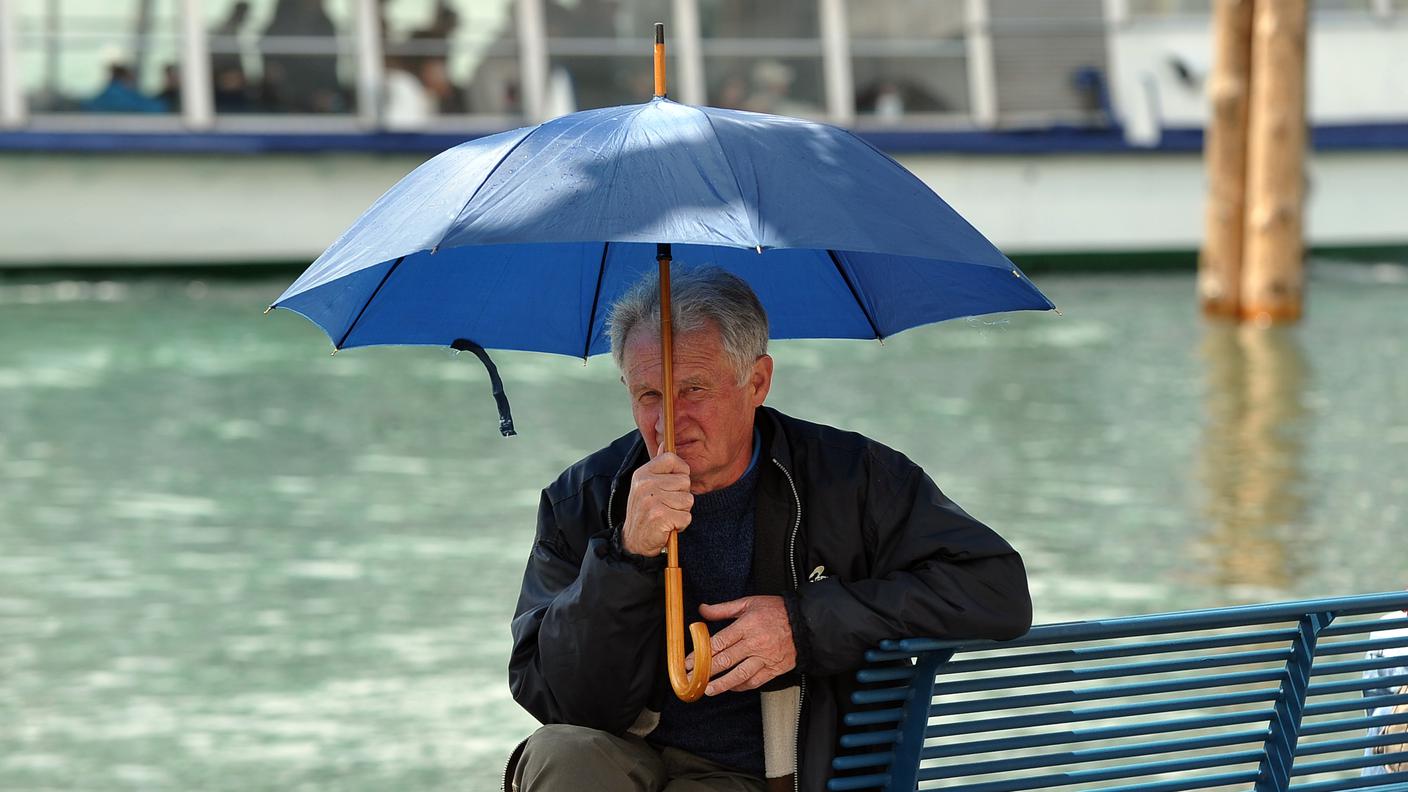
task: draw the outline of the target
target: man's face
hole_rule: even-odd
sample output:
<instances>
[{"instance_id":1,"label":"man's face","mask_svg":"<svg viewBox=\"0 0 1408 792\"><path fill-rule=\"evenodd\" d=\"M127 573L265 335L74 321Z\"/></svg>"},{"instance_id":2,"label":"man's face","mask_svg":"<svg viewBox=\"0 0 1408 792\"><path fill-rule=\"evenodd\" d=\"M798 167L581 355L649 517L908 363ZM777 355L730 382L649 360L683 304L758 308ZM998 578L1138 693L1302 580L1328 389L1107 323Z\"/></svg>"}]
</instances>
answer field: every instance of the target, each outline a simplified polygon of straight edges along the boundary
<instances>
[{"instance_id":1,"label":"man's face","mask_svg":"<svg viewBox=\"0 0 1408 792\"><path fill-rule=\"evenodd\" d=\"M717 328L711 324L697 331L674 337L674 388L676 453L690 466L691 490L695 495L729 486L743 474L751 457L755 409L763 403L770 387L773 360L766 354L754 362L743 385L738 384L737 372L725 354ZM630 395L634 420L653 458L658 453L664 435L663 372L658 332L654 325L640 325L627 338L623 359L623 380Z\"/></svg>"}]
</instances>

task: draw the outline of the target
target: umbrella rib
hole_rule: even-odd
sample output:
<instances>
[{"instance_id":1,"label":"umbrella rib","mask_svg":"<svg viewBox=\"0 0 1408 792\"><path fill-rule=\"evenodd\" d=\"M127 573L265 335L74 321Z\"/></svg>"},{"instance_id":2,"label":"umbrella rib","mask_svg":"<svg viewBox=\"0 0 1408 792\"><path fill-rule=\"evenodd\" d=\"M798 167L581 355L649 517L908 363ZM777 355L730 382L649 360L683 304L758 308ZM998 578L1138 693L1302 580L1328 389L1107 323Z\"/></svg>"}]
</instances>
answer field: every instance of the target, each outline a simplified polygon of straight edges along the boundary
<instances>
[{"instance_id":1,"label":"umbrella rib","mask_svg":"<svg viewBox=\"0 0 1408 792\"><path fill-rule=\"evenodd\" d=\"M455 227L456 223L484 187L506 160L530 137L545 125L541 124L534 127L526 133L506 151L503 155L486 174L484 178L475 188L473 192L465 202L430 251L434 253L444 241Z\"/></svg>"},{"instance_id":2,"label":"umbrella rib","mask_svg":"<svg viewBox=\"0 0 1408 792\"><path fill-rule=\"evenodd\" d=\"M341 340L335 345L335 349L341 349L371 303L378 295L389 278L404 260L406 256L400 256L388 269L378 285L361 308L358 313L342 336Z\"/></svg>"},{"instance_id":3,"label":"umbrella rib","mask_svg":"<svg viewBox=\"0 0 1408 792\"><path fill-rule=\"evenodd\" d=\"M725 148L712 119L708 112L701 109L701 112L714 135L714 139L718 144L721 155L735 181L735 185L740 201L747 213L751 231L753 232L755 243L761 252L762 236L761 232L760 201L759 206L750 208L746 199L739 176Z\"/></svg>"},{"instance_id":4,"label":"umbrella rib","mask_svg":"<svg viewBox=\"0 0 1408 792\"><path fill-rule=\"evenodd\" d=\"M582 356L585 364L589 356L590 347L593 337L593 330L604 274L610 241L604 242L591 310L588 323Z\"/></svg>"},{"instance_id":5,"label":"umbrella rib","mask_svg":"<svg viewBox=\"0 0 1408 792\"><path fill-rule=\"evenodd\" d=\"M833 250L827 249L827 254L839 274L855 300L863 315L869 324L876 339L884 340L874 319L871 315L845 268L840 261Z\"/></svg>"}]
</instances>

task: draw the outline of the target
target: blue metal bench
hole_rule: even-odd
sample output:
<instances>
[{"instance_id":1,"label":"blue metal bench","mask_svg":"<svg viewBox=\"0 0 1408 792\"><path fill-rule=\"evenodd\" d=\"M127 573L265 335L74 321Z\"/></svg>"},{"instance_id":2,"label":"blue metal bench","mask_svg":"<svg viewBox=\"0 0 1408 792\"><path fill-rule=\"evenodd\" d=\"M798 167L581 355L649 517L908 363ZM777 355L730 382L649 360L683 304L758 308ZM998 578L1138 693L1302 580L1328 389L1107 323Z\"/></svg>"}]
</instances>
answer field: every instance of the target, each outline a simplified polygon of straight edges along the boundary
<instances>
[{"instance_id":1,"label":"blue metal bench","mask_svg":"<svg viewBox=\"0 0 1408 792\"><path fill-rule=\"evenodd\" d=\"M1408 701L1408 657L1392 653L1408 646L1408 618L1385 616L1408 607L1406 592L1038 626L1023 638L1004 643L912 639L888 642L870 652L852 698L864 710L848 715L829 790L912 790L916 788L992 792L1044 789L1098 789L1104 792L1170 792L1218 788L1264 792L1330 792L1353 789L1408 792L1408 772L1385 773L1385 767L1408 759L1408 735L1379 733L1386 725L1408 722L1408 712L1389 710Z\"/></svg>"}]
</instances>

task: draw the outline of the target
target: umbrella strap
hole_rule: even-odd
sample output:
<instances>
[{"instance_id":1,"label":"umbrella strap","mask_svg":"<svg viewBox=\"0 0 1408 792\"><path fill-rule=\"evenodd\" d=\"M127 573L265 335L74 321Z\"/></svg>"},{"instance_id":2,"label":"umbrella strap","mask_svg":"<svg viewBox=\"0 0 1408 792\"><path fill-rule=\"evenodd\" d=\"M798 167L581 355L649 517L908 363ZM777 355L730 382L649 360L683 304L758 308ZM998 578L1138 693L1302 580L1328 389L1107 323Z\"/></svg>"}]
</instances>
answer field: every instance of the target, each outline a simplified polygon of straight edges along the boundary
<instances>
[{"instance_id":1,"label":"umbrella strap","mask_svg":"<svg viewBox=\"0 0 1408 792\"><path fill-rule=\"evenodd\" d=\"M483 347L467 339L461 338L455 340L450 347L460 351L469 351L476 355L484 365L488 373L490 380L499 415L499 430L504 437L516 435L509 403L503 388L503 384L496 367Z\"/></svg>"}]
</instances>

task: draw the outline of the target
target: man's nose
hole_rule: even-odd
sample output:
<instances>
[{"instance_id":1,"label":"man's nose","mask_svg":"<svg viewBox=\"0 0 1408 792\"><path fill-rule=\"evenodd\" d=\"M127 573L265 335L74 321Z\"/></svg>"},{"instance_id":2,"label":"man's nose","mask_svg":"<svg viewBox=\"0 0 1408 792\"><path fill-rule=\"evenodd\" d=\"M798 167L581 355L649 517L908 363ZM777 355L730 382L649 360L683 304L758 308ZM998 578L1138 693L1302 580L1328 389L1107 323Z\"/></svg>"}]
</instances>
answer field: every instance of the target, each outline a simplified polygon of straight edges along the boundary
<instances>
[{"instance_id":1,"label":"man's nose","mask_svg":"<svg viewBox=\"0 0 1408 792\"><path fill-rule=\"evenodd\" d=\"M665 437L665 411L663 403L657 415L655 425L655 429L657 436L662 443ZM683 412L685 404L683 398L676 397L674 405L674 419L675 428L677 432L682 422Z\"/></svg>"}]
</instances>

